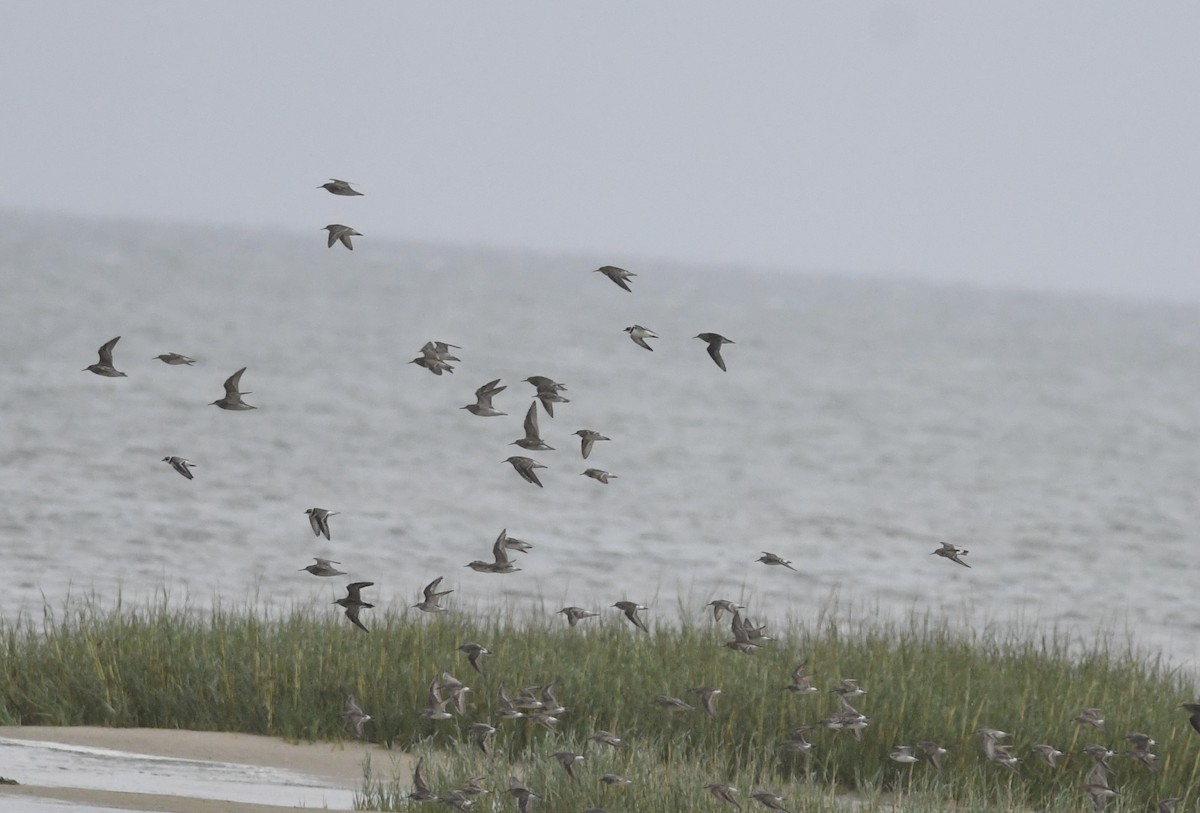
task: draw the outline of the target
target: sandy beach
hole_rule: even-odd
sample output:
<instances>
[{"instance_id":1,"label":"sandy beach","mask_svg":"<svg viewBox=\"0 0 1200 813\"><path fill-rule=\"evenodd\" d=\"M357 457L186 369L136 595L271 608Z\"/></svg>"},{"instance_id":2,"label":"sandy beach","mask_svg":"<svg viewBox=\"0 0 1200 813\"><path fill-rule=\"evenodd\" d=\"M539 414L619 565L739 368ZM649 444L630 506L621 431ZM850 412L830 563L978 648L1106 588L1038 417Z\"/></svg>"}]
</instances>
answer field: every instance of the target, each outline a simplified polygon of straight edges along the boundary
<instances>
[{"instance_id":1,"label":"sandy beach","mask_svg":"<svg viewBox=\"0 0 1200 813\"><path fill-rule=\"evenodd\" d=\"M405 755L356 742L293 744L274 738L252 735L174 730L74 727L0 726L0 739L111 751L113 769L106 774L111 786L113 775L120 776L123 755L139 755L189 761L169 765L204 769L203 763L221 763L247 767L252 776L255 769L277 769L304 775L316 785L351 792L361 789L365 757L371 756L373 770L385 776L412 770ZM300 809L306 805L248 803L244 801L204 798L186 793L160 792L137 771L130 771L127 791L93 786L85 772L59 771L52 784L44 781L25 782L18 769L5 766L3 775L22 784L0 786L0 810L21 810L31 796L42 802L53 800L99 808L176 813L231 813L236 810L262 813Z\"/></svg>"}]
</instances>

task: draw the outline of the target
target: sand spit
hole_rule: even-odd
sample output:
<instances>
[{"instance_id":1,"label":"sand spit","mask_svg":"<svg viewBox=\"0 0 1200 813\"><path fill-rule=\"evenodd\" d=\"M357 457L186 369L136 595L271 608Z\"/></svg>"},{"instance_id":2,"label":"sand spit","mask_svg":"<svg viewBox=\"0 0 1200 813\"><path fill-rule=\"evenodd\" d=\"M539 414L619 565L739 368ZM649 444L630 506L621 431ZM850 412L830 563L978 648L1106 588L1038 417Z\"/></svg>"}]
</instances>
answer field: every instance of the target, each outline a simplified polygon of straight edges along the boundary
<instances>
[{"instance_id":1,"label":"sand spit","mask_svg":"<svg viewBox=\"0 0 1200 813\"><path fill-rule=\"evenodd\" d=\"M160 813L265 813L308 808L351 809L353 793L361 788L366 757L370 755L373 770L384 775L412 770L405 755L356 742L292 744L276 738L252 735L174 730L77 727L0 727L0 746L16 754L29 751L32 764L44 766L48 755L64 760L59 769L23 767L19 760L7 767L4 775L22 784L0 787L0 811L22 809L29 799L56 800L97 809L156 811Z\"/></svg>"}]
</instances>

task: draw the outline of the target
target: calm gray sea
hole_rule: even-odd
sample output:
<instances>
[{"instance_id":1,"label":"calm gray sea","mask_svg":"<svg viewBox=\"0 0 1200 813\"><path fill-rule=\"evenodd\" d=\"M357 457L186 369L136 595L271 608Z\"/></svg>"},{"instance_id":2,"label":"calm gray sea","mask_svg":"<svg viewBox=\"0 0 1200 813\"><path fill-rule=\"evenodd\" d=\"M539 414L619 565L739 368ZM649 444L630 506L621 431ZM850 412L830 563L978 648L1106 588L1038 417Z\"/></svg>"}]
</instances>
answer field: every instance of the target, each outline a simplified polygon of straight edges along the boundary
<instances>
[{"instance_id":1,"label":"calm gray sea","mask_svg":"<svg viewBox=\"0 0 1200 813\"><path fill-rule=\"evenodd\" d=\"M173 601L290 604L334 599L345 582L297 572L317 554L341 561L381 606L413 604L425 582L445 575L451 609L476 611L495 602L553 612L567 603L602 609L623 598L651 605L648 619L674 618L716 597L740 598L763 618L807 617L831 599L888 614L927 608L959 619L1070 627L1088 636L1097 624L1129 631L1133 641L1190 663L1198 652L1200 321L1197 306L940 287L917 283L675 267L611 257L562 257L390 244L357 237L355 252L325 248L325 233L266 234L8 214L0 219L0 416L0 532L7 570L0 611L8 619L61 607L69 595L145 602L165 592ZM564 381L570 401L542 420L544 490L527 484L506 464L532 396L531 374ZM479 575L463 565L487 556L501 528L535 545L514 575ZM456 373L438 378L408 362L430 338L462 346ZM507 417L479 418L459 409L482 383L500 377L509 388L495 399ZM244 365L250 413L212 407L226 377ZM116 380L83 372L101 343L118 334ZM313 505L335 510L332 542L314 538L304 511ZM694 335L704 330L730 337L723 374ZM611 262L637 273L629 294L591 270ZM929 554L944 539L969 549L970 570ZM635 346L622 329L637 322L661 334L652 353ZM583 462L574 430L587 427L610 436ZM188 482L160 460L170 454L194 460L196 479ZM152 357L171 350L198 358L195 367L168 367ZM799 574L755 562L764 549L793 560ZM589 465L618 475L608 487L579 474Z\"/></svg>"}]
</instances>

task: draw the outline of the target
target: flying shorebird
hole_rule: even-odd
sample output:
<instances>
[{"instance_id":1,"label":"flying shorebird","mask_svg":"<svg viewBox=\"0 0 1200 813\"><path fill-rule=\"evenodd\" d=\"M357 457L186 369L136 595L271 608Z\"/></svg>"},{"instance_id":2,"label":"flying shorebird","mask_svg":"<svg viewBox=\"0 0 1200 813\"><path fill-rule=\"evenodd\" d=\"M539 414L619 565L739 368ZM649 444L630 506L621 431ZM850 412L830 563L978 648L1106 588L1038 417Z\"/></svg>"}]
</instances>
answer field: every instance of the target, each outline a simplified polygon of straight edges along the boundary
<instances>
[{"instance_id":1,"label":"flying shorebird","mask_svg":"<svg viewBox=\"0 0 1200 813\"><path fill-rule=\"evenodd\" d=\"M352 189L351 183L344 180L336 179L332 179L316 188L322 188L335 195L344 196L362 196L362 193Z\"/></svg>"},{"instance_id":2,"label":"flying shorebird","mask_svg":"<svg viewBox=\"0 0 1200 813\"><path fill-rule=\"evenodd\" d=\"M1051 768L1057 768L1057 758L1065 754L1061 751L1048 744L1035 744L1031 749L1032 752L1038 754Z\"/></svg>"},{"instance_id":3,"label":"flying shorebird","mask_svg":"<svg viewBox=\"0 0 1200 813\"><path fill-rule=\"evenodd\" d=\"M776 554L764 551L762 556L755 560L770 566L783 566L794 571L797 570L791 564L791 560L785 560Z\"/></svg>"},{"instance_id":4,"label":"flying shorebird","mask_svg":"<svg viewBox=\"0 0 1200 813\"><path fill-rule=\"evenodd\" d=\"M532 376L522 381L532 384L536 390L536 397L543 407L549 417L554 418L553 403L570 403L569 399L560 395L560 392L566 390L566 386L544 376Z\"/></svg>"},{"instance_id":5,"label":"flying shorebird","mask_svg":"<svg viewBox=\"0 0 1200 813\"><path fill-rule=\"evenodd\" d=\"M476 402L460 407L477 416L486 417L502 416L507 414L494 409L492 405L492 397L508 388L506 385L498 386L501 379L497 378L479 387L475 392Z\"/></svg>"},{"instance_id":6,"label":"flying shorebird","mask_svg":"<svg viewBox=\"0 0 1200 813\"><path fill-rule=\"evenodd\" d=\"M632 784L632 780L619 775L610 773L602 775L599 781L607 787L620 786L626 786Z\"/></svg>"},{"instance_id":7,"label":"flying shorebird","mask_svg":"<svg viewBox=\"0 0 1200 813\"><path fill-rule=\"evenodd\" d=\"M944 760L948 752L946 748L933 741L922 741L917 743L917 746L933 764L938 773L942 773L944 764Z\"/></svg>"},{"instance_id":8,"label":"flying shorebird","mask_svg":"<svg viewBox=\"0 0 1200 813\"><path fill-rule=\"evenodd\" d=\"M540 436L537 419L537 400L530 404L524 422L525 437L512 442L508 445L517 445L523 449L536 451L545 450L554 450L553 447L548 446Z\"/></svg>"},{"instance_id":9,"label":"flying shorebird","mask_svg":"<svg viewBox=\"0 0 1200 813\"><path fill-rule=\"evenodd\" d=\"M653 352L653 348L645 341L648 338L661 338L652 331L642 326L636 324L623 329L629 334L632 341L642 347Z\"/></svg>"},{"instance_id":10,"label":"flying shorebird","mask_svg":"<svg viewBox=\"0 0 1200 813\"><path fill-rule=\"evenodd\" d=\"M325 577L329 577L347 574L344 572L336 569L332 566L341 563L339 562L318 557L314 557L315 563L302 568L300 572L308 572L314 576Z\"/></svg>"},{"instance_id":11,"label":"flying shorebird","mask_svg":"<svg viewBox=\"0 0 1200 813\"><path fill-rule=\"evenodd\" d=\"M648 629L642 620L638 615L638 611L650 609L648 607L640 605L631 601L624 600L616 602L613 606L621 610L629 621L644 632L649 633Z\"/></svg>"},{"instance_id":12,"label":"flying shorebird","mask_svg":"<svg viewBox=\"0 0 1200 813\"><path fill-rule=\"evenodd\" d=\"M534 469L543 468L548 468L529 457L521 456L512 456L501 462L510 463L519 475L527 482L535 485L539 487L543 487L542 483L535 473Z\"/></svg>"},{"instance_id":13,"label":"flying shorebird","mask_svg":"<svg viewBox=\"0 0 1200 813\"><path fill-rule=\"evenodd\" d=\"M510 720L524 718L526 715L516 707L506 689L505 685L502 681L497 688L497 699L495 716L501 719Z\"/></svg>"},{"instance_id":14,"label":"flying shorebird","mask_svg":"<svg viewBox=\"0 0 1200 813\"><path fill-rule=\"evenodd\" d=\"M733 601L722 599L715 599L705 606L712 607L714 621L720 621L723 614L727 612L732 613L741 609L745 609L744 605L737 604Z\"/></svg>"},{"instance_id":15,"label":"flying shorebird","mask_svg":"<svg viewBox=\"0 0 1200 813\"><path fill-rule=\"evenodd\" d=\"M502 545L504 550L515 550L523 553L527 553L534 547L529 543L523 540L507 535L506 529L503 529L497 539L497 544Z\"/></svg>"},{"instance_id":16,"label":"flying shorebird","mask_svg":"<svg viewBox=\"0 0 1200 813\"><path fill-rule=\"evenodd\" d=\"M472 724L471 729L476 746L489 758L492 754L492 747L491 738L497 729L489 724L481 722Z\"/></svg>"},{"instance_id":17,"label":"flying shorebird","mask_svg":"<svg viewBox=\"0 0 1200 813\"><path fill-rule=\"evenodd\" d=\"M719 334L709 332L705 332L693 337L707 342L707 352L712 359L722 371L726 371L726 365L721 355L720 349L723 344L730 344L735 343Z\"/></svg>"},{"instance_id":18,"label":"flying shorebird","mask_svg":"<svg viewBox=\"0 0 1200 813\"><path fill-rule=\"evenodd\" d=\"M466 712L466 695L474 690L447 672L443 671L438 686L439 690L448 690L449 694L448 701L453 703L458 714L462 717Z\"/></svg>"},{"instance_id":19,"label":"flying shorebird","mask_svg":"<svg viewBox=\"0 0 1200 813\"><path fill-rule=\"evenodd\" d=\"M701 702L703 709L708 716L715 719L716 715L716 697L722 693L722 689L703 686L700 686L689 689L690 693L697 695Z\"/></svg>"},{"instance_id":20,"label":"flying shorebird","mask_svg":"<svg viewBox=\"0 0 1200 813\"><path fill-rule=\"evenodd\" d=\"M868 692L860 687L857 680L852 678L844 678L837 687L830 690L830 693L834 693L839 695L843 698L863 696Z\"/></svg>"},{"instance_id":21,"label":"flying shorebird","mask_svg":"<svg viewBox=\"0 0 1200 813\"><path fill-rule=\"evenodd\" d=\"M1100 729L1104 729L1104 719L1102 715L1102 710L1098 708L1085 708L1079 715L1073 718L1073 721L1082 725L1086 725Z\"/></svg>"},{"instance_id":22,"label":"flying shorebird","mask_svg":"<svg viewBox=\"0 0 1200 813\"><path fill-rule=\"evenodd\" d=\"M600 614L575 606L569 606L561 609L558 613L565 615L570 627L574 627L581 620L592 617L596 617Z\"/></svg>"},{"instance_id":23,"label":"flying shorebird","mask_svg":"<svg viewBox=\"0 0 1200 813\"><path fill-rule=\"evenodd\" d=\"M581 452L584 459L588 458L596 441L609 441L609 438L595 431L588 429L581 429L573 433L581 438Z\"/></svg>"},{"instance_id":24,"label":"flying shorebird","mask_svg":"<svg viewBox=\"0 0 1200 813\"><path fill-rule=\"evenodd\" d=\"M503 530L495 542L492 549L494 562L487 562L480 560L473 561L466 566L478 572L491 573L509 573L519 571L512 563L508 555L509 546L506 530ZM524 542L520 543L526 548L531 546ZM524 548L515 548L524 552Z\"/></svg>"},{"instance_id":25,"label":"flying shorebird","mask_svg":"<svg viewBox=\"0 0 1200 813\"><path fill-rule=\"evenodd\" d=\"M242 400L242 396L253 393L239 391L240 380L247 368L243 367L233 374L224 382L225 396L209 404L216 405L223 409L237 411L257 409L256 407L246 404Z\"/></svg>"},{"instance_id":26,"label":"flying shorebird","mask_svg":"<svg viewBox=\"0 0 1200 813\"><path fill-rule=\"evenodd\" d=\"M331 511L317 507L313 507L305 511L309 518L311 528L315 536L319 536L323 535L327 540L331 540L329 525L329 518L341 512L335 511Z\"/></svg>"},{"instance_id":27,"label":"flying shorebird","mask_svg":"<svg viewBox=\"0 0 1200 813\"><path fill-rule=\"evenodd\" d=\"M356 582L347 586L347 596L336 600L332 603L345 607L345 615L353 624L366 632L370 632L359 620L359 614L362 609L373 608L374 605L361 600L360 591L366 587L373 586L374 582Z\"/></svg>"},{"instance_id":28,"label":"flying shorebird","mask_svg":"<svg viewBox=\"0 0 1200 813\"><path fill-rule=\"evenodd\" d=\"M593 736L588 739L615 749L619 749L625 747L625 743L622 739L611 732L603 730L597 730Z\"/></svg>"},{"instance_id":29,"label":"flying shorebird","mask_svg":"<svg viewBox=\"0 0 1200 813\"><path fill-rule=\"evenodd\" d=\"M414 769L412 783L413 787L413 791L408 794L408 798L415 801L435 801L438 797L433 792L424 776L423 769L423 757L418 760Z\"/></svg>"},{"instance_id":30,"label":"flying shorebird","mask_svg":"<svg viewBox=\"0 0 1200 813\"><path fill-rule=\"evenodd\" d=\"M807 660L803 660L793 669L791 674L792 682L784 689L794 694L808 694L815 693L819 691L811 682L811 676L807 670Z\"/></svg>"},{"instance_id":31,"label":"flying shorebird","mask_svg":"<svg viewBox=\"0 0 1200 813\"><path fill-rule=\"evenodd\" d=\"M470 664L479 675L486 676L480 662L481 657L487 655L491 655L492 651L483 645L473 642L466 642L457 649L467 655Z\"/></svg>"},{"instance_id":32,"label":"flying shorebird","mask_svg":"<svg viewBox=\"0 0 1200 813\"><path fill-rule=\"evenodd\" d=\"M672 712L694 711L694 707L681 699L676 697L664 694L656 696L653 700L653 704Z\"/></svg>"},{"instance_id":33,"label":"flying shorebird","mask_svg":"<svg viewBox=\"0 0 1200 813\"><path fill-rule=\"evenodd\" d=\"M617 475L611 473L601 469L595 468L589 468L582 472L580 476L587 476L600 482L607 485L610 479L617 479Z\"/></svg>"},{"instance_id":34,"label":"flying shorebird","mask_svg":"<svg viewBox=\"0 0 1200 813\"><path fill-rule=\"evenodd\" d=\"M970 566L958 557L966 555L970 552L951 543L946 542L938 549L932 552L930 555L937 555L955 562L969 568Z\"/></svg>"},{"instance_id":35,"label":"flying shorebird","mask_svg":"<svg viewBox=\"0 0 1200 813\"><path fill-rule=\"evenodd\" d=\"M364 713L361 707L357 704L354 695L348 695L346 703L346 710L341 716L351 725L354 735L358 739L363 739L364 734L363 729L365 723L373 718L369 715Z\"/></svg>"},{"instance_id":36,"label":"flying shorebird","mask_svg":"<svg viewBox=\"0 0 1200 813\"><path fill-rule=\"evenodd\" d=\"M709 790L715 798L732 806L738 811L742 810L741 806L732 795L737 792L737 788L727 784L713 783L705 784L705 788Z\"/></svg>"},{"instance_id":37,"label":"flying shorebird","mask_svg":"<svg viewBox=\"0 0 1200 813\"><path fill-rule=\"evenodd\" d=\"M106 377L126 377L125 373L115 369L113 365L112 353L114 347L121 337L117 336L104 344L98 349L98 362L90 365L81 371L90 371L98 375Z\"/></svg>"},{"instance_id":38,"label":"flying shorebird","mask_svg":"<svg viewBox=\"0 0 1200 813\"><path fill-rule=\"evenodd\" d=\"M582 754L569 751L560 751L553 754L555 758L574 782L578 783L579 779L575 772L575 764L584 760L584 755Z\"/></svg>"},{"instance_id":39,"label":"flying shorebird","mask_svg":"<svg viewBox=\"0 0 1200 813\"><path fill-rule=\"evenodd\" d=\"M914 753L914 746L904 745L897 745L889 754L889 758L899 763L906 764L911 764L917 762L918 758Z\"/></svg>"},{"instance_id":40,"label":"flying shorebird","mask_svg":"<svg viewBox=\"0 0 1200 813\"><path fill-rule=\"evenodd\" d=\"M163 457L162 462L166 462L170 464L172 468L189 480L193 479L193 475L188 466L196 465L183 457L176 456Z\"/></svg>"},{"instance_id":41,"label":"flying shorebird","mask_svg":"<svg viewBox=\"0 0 1200 813\"><path fill-rule=\"evenodd\" d=\"M160 360L169 365L175 366L178 365L194 365L195 359L176 353L172 352L159 355L153 358Z\"/></svg>"},{"instance_id":42,"label":"flying shorebird","mask_svg":"<svg viewBox=\"0 0 1200 813\"><path fill-rule=\"evenodd\" d=\"M730 627L735 640L724 643L724 646L747 655L753 654L761 645L760 641L773 640L764 633L766 625L756 627L749 618L743 618L739 610L734 609Z\"/></svg>"},{"instance_id":43,"label":"flying shorebird","mask_svg":"<svg viewBox=\"0 0 1200 813\"><path fill-rule=\"evenodd\" d=\"M1189 721L1194 730L1200 733L1200 703L1184 703L1179 706L1190 713Z\"/></svg>"},{"instance_id":44,"label":"flying shorebird","mask_svg":"<svg viewBox=\"0 0 1200 813\"><path fill-rule=\"evenodd\" d=\"M751 795L752 798L769 809L778 813L789 813L783 806L784 797L765 790L761 790Z\"/></svg>"},{"instance_id":45,"label":"flying shorebird","mask_svg":"<svg viewBox=\"0 0 1200 813\"><path fill-rule=\"evenodd\" d=\"M1094 783L1085 785L1084 789L1088 792L1092 799L1094 810L1099 811L1103 811L1109 800L1122 794L1113 789L1106 784Z\"/></svg>"},{"instance_id":46,"label":"flying shorebird","mask_svg":"<svg viewBox=\"0 0 1200 813\"><path fill-rule=\"evenodd\" d=\"M594 270L594 273L602 273L618 286L627 291L632 292L627 282L630 278L636 276L636 274L621 268L609 265Z\"/></svg>"},{"instance_id":47,"label":"flying shorebird","mask_svg":"<svg viewBox=\"0 0 1200 813\"><path fill-rule=\"evenodd\" d=\"M353 246L351 240L351 236L364 236L351 227L340 224L330 224L322 228L330 233L328 235L327 247L332 247L334 243L340 241L348 250L353 250Z\"/></svg>"},{"instance_id":48,"label":"flying shorebird","mask_svg":"<svg viewBox=\"0 0 1200 813\"><path fill-rule=\"evenodd\" d=\"M532 800L542 798L525 786L522 781L513 776L510 776L508 793L518 800L518 813L529 813L532 804Z\"/></svg>"},{"instance_id":49,"label":"flying shorebird","mask_svg":"<svg viewBox=\"0 0 1200 813\"><path fill-rule=\"evenodd\" d=\"M427 707L420 713L423 718L434 720L440 720L451 719L453 715L445 710L450 698L442 698L439 687L439 679L435 677L429 685L427 693Z\"/></svg>"},{"instance_id":50,"label":"flying shorebird","mask_svg":"<svg viewBox=\"0 0 1200 813\"><path fill-rule=\"evenodd\" d=\"M454 369L448 362L461 360L449 353L451 349L461 349L460 347L448 344L444 342L428 341L421 349L421 355L413 359L409 362L425 368L434 374L440 376L444 372L453 373Z\"/></svg>"},{"instance_id":51,"label":"flying shorebird","mask_svg":"<svg viewBox=\"0 0 1200 813\"><path fill-rule=\"evenodd\" d=\"M423 590L423 600L411 606L424 612L435 613L447 611L440 604L440 598L454 592L454 590L438 591L437 589L444 577L440 576L425 586Z\"/></svg>"},{"instance_id":52,"label":"flying shorebird","mask_svg":"<svg viewBox=\"0 0 1200 813\"><path fill-rule=\"evenodd\" d=\"M1141 750L1148 750L1158 742L1146 734L1138 732L1131 732L1125 736L1125 740L1133 744L1134 747Z\"/></svg>"},{"instance_id":53,"label":"flying shorebird","mask_svg":"<svg viewBox=\"0 0 1200 813\"><path fill-rule=\"evenodd\" d=\"M546 389L556 392L567 390L567 386L545 376L536 375L528 377L522 381L530 384L539 390Z\"/></svg>"}]
</instances>

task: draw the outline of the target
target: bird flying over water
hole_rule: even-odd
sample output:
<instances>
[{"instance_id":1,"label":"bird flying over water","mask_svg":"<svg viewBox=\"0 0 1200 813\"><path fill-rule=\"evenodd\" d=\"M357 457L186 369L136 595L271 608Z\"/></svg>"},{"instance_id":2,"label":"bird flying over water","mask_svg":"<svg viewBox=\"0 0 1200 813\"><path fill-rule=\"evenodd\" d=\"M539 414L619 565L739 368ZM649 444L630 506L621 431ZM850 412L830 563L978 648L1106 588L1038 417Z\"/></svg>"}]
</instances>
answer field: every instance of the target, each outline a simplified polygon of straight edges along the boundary
<instances>
[{"instance_id":1,"label":"bird flying over water","mask_svg":"<svg viewBox=\"0 0 1200 813\"><path fill-rule=\"evenodd\" d=\"M958 557L967 555L970 552L951 543L946 542L938 549L932 552L930 555L937 555L955 562L966 567L970 568L970 566Z\"/></svg>"},{"instance_id":2,"label":"bird flying over water","mask_svg":"<svg viewBox=\"0 0 1200 813\"><path fill-rule=\"evenodd\" d=\"M527 482L535 485L541 488L543 485L534 470L540 468L548 468L529 457L521 456L512 456L501 462L510 463L519 475Z\"/></svg>"},{"instance_id":3,"label":"bird flying over water","mask_svg":"<svg viewBox=\"0 0 1200 813\"><path fill-rule=\"evenodd\" d=\"M486 417L502 416L507 414L496 410L492 407L492 397L508 388L506 385L499 385L500 379L498 378L484 384L475 391L476 403L459 407L477 416Z\"/></svg>"},{"instance_id":4,"label":"bird flying over water","mask_svg":"<svg viewBox=\"0 0 1200 813\"><path fill-rule=\"evenodd\" d=\"M635 324L624 329L625 332L629 333L631 340L636 344L650 351L654 350L645 340L648 338L660 338L656 333L642 326Z\"/></svg>"},{"instance_id":5,"label":"bird flying over water","mask_svg":"<svg viewBox=\"0 0 1200 813\"><path fill-rule=\"evenodd\" d=\"M794 571L796 570L792 565L790 560L785 560L776 554L764 551L762 556L755 560L770 566L782 566Z\"/></svg>"},{"instance_id":6,"label":"bird flying over water","mask_svg":"<svg viewBox=\"0 0 1200 813\"><path fill-rule=\"evenodd\" d=\"M351 227L340 224L330 224L322 228L328 231L327 247L332 247L334 243L340 241L348 250L353 250L351 236L364 236Z\"/></svg>"},{"instance_id":7,"label":"bird flying over water","mask_svg":"<svg viewBox=\"0 0 1200 813\"><path fill-rule=\"evenodd\" d=\"M723 359L720 351L721 345L735 343L730 340L717 333L705 332L693 337L707 342L707 351L712 359L722 371L726 371L726 365Z\"/></svg>"},{"instance_id":8,"label":"bird flying over water","mask_svg":"<svg viewBox=\"0 0 1200 813\"><path fill-rule=\"evenodd\" d=\"M340 575L345 575L345 572L336 569L332 566L342 563L318 557L314 557L315 563L302 568L300 572L308 572L314 576L325 577L330 577Z\"/></svg>"},{"instance_id":9,"label":"bird flying over water","mask_svg":"<svg viewBox=\"0 0 1200 813\"><path fill-rule=\"evenodd\" d=\"M611 473L597 468L589 468L582 472L580 476L587 476L600 482L607 485L610 479L617 479L617 475Z\"/></svg>"},{"instance_id":10,"label":"bird flying over water","mask_svg":"<svg viewBox=\"0 0 1200 813\"><path fill-rule=\"evenodd\" d=\"M533 401L530 405L524 421L524 437L513 442L508 445L516 445L527 450L554 450L553 447L548 446L540 436L537 418L537 409L538 401Z\"/></svg>"},{"instance_id":11,"label":"bird flying over water","mask_svg":"<svg viewBox=\"0 0 1200 813\"><path fill-rule=\"evenodd\" d=\"M224 383L225 396L209 404L216 405L223 409L237 411L251 410L257 408L243 402L242 397L251 392L241 392L239 388L241 378L247 368L243 367L228 378Z\"/></svg>"},{"instance_id":12,"label":"bird flying over water","mask_svg":"<svg viewBox=\"0 0 1200 813\"><path fill-rule=\"evenodd\" d=\"M167 462L180 474L190 480L194 479L189 467L195 465L186 459L178 456L163 457L162 462Z\"/></svg>"},{"instance_id":13,"label":"bird flying over water","mask_svg":"<svg viewBox=\"0 0 1200 813\"><path fill-rule=\"evenodd\" d=\"M98 362L90 365L81 371L90 371L98 375L106 377L126 377L125 373L114 369L112 354L114 347L122 336L117 336L102 345L98 350Z\"/></svg>"},{"instance_id":14,"label":"bird flying over water","mask_svg":"<svg viewBox=\"0 0 1200 813\"><path fill-rule=\"evenodd\" d=\"M594 273L602 273L617 285L626 291L632 292L628 284L629 279L637 275L636 274L621 268L613 266L604 266L595 270Z\"/></svg>"},{"instance_id":15,"label":"bird flying over water","mask_svg":"<svg viewBox=\"0 0 1200 813\"><path fill-rule=\"evenodd\" d=\"M584 459L588 458L596 441L609 441L609 438L593 430L587 429L581 429L573 433L581 438L581 452Z\"/></svg>"},{"instance_id":16,"label":"bird flying over water","mask_svg":"<svg viewBox=\"0 0 1200 813\"><path fill-rule=\"evenodd\" d=\"M351 187L351 183L344 180L336 179L330 179L328 182L317 187L325 189L332 194L342 196L362 196L362 193L355 190Z\"/></svg>"},{"instance_id":17,"label":"bird flying over water","mask_svg":"<svg viewBox=\"0 0 1200 813\"><path fill-rule=\"evenodd\" d=\"M554 418L553 403L570 403L569 399L559 393L565 391L566 386L544 376L531 376L522 381L532 384L536 390L536 397L541 404L549 417Z\"/></svg>"},{"instance_id":18,"label":"bird flying over water","mask_svg":"<svg viewBox=\"0 0 1200 813\"><path fill-rule=\"evenodd\" d=\"M327 540L331 540L329 525L329 518L341 512L335 511L330 511L322 508L314 507L305 511L309 518L311 528L315 536L324 536Z\"/></svg>"},{"instance_id":19,"label":"bird flying over water","mask_svg":"<svg viewBox=\"0 0 1200 813\"><path fill-rule=\"evenodd\" d=\"M154 358L160 360L169 365L175 366L180 365L194 365L195 359L176 353L171 352L158 355Z\"/></svg>"},{"instance_id":20,"label":"bird flying over water","mask_svg":"<svg viewBox=\"0 0 1200 813\"><path fill-rule=\"evenodd\" d=\"M425 368L434 374L440 376L444 372L453 373L454 369L449 362L454 361L460 361L460 359L450 353L450 349L461 349L460 347L437 341L428 341L421 347L421 355L408 362Z\"/></svg>"}]
</instances>

